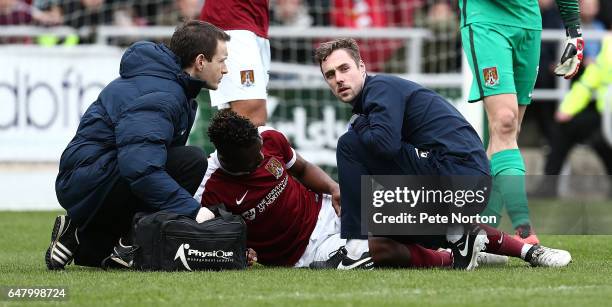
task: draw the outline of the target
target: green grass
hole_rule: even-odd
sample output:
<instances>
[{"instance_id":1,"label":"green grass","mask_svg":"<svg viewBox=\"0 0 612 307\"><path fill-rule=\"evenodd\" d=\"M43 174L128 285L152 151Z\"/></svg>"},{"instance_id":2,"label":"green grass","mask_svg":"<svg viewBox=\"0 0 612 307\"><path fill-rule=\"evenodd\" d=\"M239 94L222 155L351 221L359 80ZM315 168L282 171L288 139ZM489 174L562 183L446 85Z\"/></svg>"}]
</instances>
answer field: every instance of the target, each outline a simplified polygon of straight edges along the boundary
<instances>
[{"instance_id":1,"label":"green grass","mask_svg":"<svg viewBox=\"0 0 612 307\"><path fill-rule=\"evenodd\" d=\"M4 233L0 237L0 286L59 286L68 288L69 297L67 301L55 302L27 302L27 305L185 305L237 306L242 305L312 306L393 305L459 305L514 306L518 305L549 306L607 306L612 300L612 236L541 236L547 245L571 250L574 260L569 267L561 269L529 268L519 259L504 267L479 267L476 271L466 272L447 270L387 270L363 271L317 271L255 267L246 271L174 273L109 271L71 266L60 272L50 272L45 269L43 255L46 249L55 212L0 212L0 224ZM0 305L18 305L24 302L0 301Z\"/></svg>"}]
</instances>

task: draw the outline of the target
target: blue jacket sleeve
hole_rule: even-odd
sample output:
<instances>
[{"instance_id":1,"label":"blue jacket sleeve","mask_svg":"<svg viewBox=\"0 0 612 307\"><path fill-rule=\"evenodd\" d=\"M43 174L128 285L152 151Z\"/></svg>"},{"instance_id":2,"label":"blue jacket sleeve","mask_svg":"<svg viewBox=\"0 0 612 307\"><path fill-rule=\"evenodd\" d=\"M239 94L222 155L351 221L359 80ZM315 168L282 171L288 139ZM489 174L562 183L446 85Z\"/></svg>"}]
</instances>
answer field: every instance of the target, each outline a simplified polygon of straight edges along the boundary
<instances>
[{"instance_id":1,"label":"blue jacket sleeve","mask_svg":"<svg viewBox=\"0 0 612 307\"><path fill-rule=\"evenodd\" d=\"M166 93L153 93L141 97L128 107L122 111L115 128L116 140L118 148L118 163L120 175L128 181L134 194L142 200L152 210L156 211L163 210L195 217L201 205L165 171L167 156L167 148L171 144L174 133L174 122L179 119L180 111L180 106L175 97Z\"/></svg>"},{"instance_id":2,"label":"blue jacket sleeve","mask_svg":"<svg viewBox=\"0 0 612 307\"><path fill-rule=\"evenodd\" d=\"M368 87L364 89L364 103L363 108L365 115L357 119L354 123L353 128L367 148L373 153L387 159L394 157L402 149L402 142L401 138L404 118L404 112L406 105L404 98L400 91L394 88L384 81L378 80L372 80Z\"/></svg>"}]
</instances>

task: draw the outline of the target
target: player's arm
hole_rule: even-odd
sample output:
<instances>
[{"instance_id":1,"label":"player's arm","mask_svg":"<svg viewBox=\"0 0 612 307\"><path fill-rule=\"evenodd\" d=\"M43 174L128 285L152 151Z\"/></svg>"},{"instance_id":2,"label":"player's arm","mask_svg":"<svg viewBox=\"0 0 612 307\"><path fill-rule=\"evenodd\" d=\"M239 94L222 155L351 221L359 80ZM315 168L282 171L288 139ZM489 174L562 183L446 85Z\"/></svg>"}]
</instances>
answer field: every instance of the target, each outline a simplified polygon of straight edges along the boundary
<instances>
[{"instance_id":1,"label":"player's arm","mask_svg":"<svg viewBox=\"0 0 612 307\"><path fill-rule=\"evenodd\" d=\"M201 205L165 171L165 167L168 148L172 139L174 129L172 121L176 111L171 107L177 104L171 95L158 93L136 100L122 112L115 128L115 132L118 151L117 157L119 173L130 185L131 191L148 206L149 210L155 211L164 210L190 216L194 218L198 215Z\"/></svg>"},{"instance_id":2,"label":"player's arm","mask_svg":"<svg viewBox=\"0 0 612 307\"><path fill-rule=\"evenodd\" d=\"M405 106L404 99L399 91L388 85L386 82L378 80L372 80L365 94L364 109L366 114L351 118L351 128L358 134L360 139L364 144L373 154L389 160L396 155L402 150L401 131L403 125Z\"/></svg>"},{"instance_id":3,"label":"player's arm","mask_svg":"<svg viewBox=\"0 0 612 307\"><path fill-rule=\"evenodd\" d=\"M289 174L291 175L301 182L307 188L315 192L328 194L332 195L332 204L339 215L340 199L340 191L339 186L330 176L317 166L303 159L299 154L295 153L296 159L293 165L288 170Z\"/></svg>"},{"instance_id":4,"label":"player's arm","mask_svg":"<svg viewBox=\"0 0 612 307\"><path fill-rule=\"evenodd\" d=\"M577 73L583 58L584 43L580 26L580 20L578 0L556 0L558 8L566 29L567 38L562 56L560 62L555 69L555 74L558 76L564 76L564 78L569 79L573 77Z\"/></svg>"}]
</instances>

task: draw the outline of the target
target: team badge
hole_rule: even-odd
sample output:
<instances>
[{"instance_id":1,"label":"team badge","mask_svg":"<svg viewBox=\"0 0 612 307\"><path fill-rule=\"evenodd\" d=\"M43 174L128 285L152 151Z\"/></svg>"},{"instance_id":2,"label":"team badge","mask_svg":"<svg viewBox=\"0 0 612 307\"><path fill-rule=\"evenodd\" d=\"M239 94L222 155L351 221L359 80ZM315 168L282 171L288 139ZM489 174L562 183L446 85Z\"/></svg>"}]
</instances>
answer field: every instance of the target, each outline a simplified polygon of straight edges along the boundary
<instances>
[{"instance_id":1,"label":"team badge","mask_svg":"<svg viewBox=\"0 0 612 307\"><path fill-rule=\"evenodd\" d=\"M252 70L242 70L241 72L240 70L241 84L245 87L249 87L254 86L255 81L254 78L254 71Z\"/></svg>"},{"instance_id":2,"label":"team badge","mask_svg":"<svg viewBox=\"0 0 612 307\"><path fill-rule=\"evenodd\" d=\"M492 87L499 84L499 77L498 72L496 67L490 67L488 68L484 68L483 71L484 78L485 82L485 86Z\"/></svg>"},{"instance_id":3,"label":"team badge","mask_svg":"<svg viewBox=\"0 0 612 307\"><path fill-rule=\"evenodd\" d=\"M282 175L284 170L282 165L276 158L272 158L265 164L265 169L273 175L274 175L276 179L279 179Z\"/></svg>"}]
</instances>

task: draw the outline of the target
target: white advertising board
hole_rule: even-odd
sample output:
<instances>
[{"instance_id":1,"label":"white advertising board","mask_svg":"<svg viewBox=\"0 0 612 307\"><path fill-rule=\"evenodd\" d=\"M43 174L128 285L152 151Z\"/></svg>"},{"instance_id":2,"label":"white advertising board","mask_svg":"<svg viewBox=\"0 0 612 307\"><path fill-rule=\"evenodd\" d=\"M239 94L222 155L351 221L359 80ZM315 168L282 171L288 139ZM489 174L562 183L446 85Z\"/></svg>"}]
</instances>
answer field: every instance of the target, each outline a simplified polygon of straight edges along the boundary
<instances>
[{"instance_id":1,"label":"white advertising board","mask_svg":"<svg viewBox=\"0 0 612 307\"><path fill-rule=\"evenodd\" d=\"M119 65L122 53L120 48L104 46L49 48L34 46L6 46L0 48L0 161L21 161L25 162L58 161L61 153L75 132L82 114L97 97L101 89L119 75Z\"/></svg>"}]
</instances>

